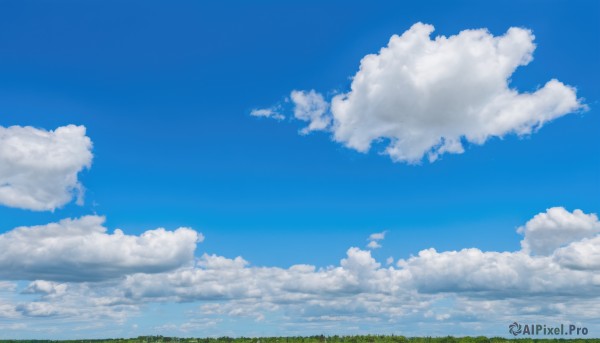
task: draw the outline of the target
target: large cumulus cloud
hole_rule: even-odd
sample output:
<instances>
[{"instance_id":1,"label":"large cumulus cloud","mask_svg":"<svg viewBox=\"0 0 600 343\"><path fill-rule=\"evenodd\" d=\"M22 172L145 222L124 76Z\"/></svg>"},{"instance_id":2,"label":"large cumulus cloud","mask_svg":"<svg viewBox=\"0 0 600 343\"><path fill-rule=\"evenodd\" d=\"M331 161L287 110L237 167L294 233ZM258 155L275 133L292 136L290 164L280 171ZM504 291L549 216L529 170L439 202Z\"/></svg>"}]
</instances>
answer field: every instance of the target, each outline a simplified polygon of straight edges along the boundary
<instances>
[{"instance_id":1,"label":"large cumulus cloud","mask_svg":"<svg viewBox=\"0 0 600 343\"><path fill-rule=\"evenodd\" d=\"M510 77L519 66L524 66L532 61L535 48L534 37L530 30L512 27L502 36L495 36L484 29L462 31L456 35L431 37L435 27L418 22L401 35L392 36L388 44L377 53L368 55L361 60L358 72L353 76L350 90L333 96L329 104L315 91L293 91L291 95L295 118L309 123L302 133L318 130L331 131L335 141L361 152L368 152L374 142L384 141L386 146L384 152L395 161L418 163L426 156L433 162L443 153L464 153L464 143L482 144L492 137L502 137L508 134L527 135L552 120L585 107L577 97L575 89L555 79L550 80L534 92L522 93L510 86Z\"/></svg>"}]
</instances>

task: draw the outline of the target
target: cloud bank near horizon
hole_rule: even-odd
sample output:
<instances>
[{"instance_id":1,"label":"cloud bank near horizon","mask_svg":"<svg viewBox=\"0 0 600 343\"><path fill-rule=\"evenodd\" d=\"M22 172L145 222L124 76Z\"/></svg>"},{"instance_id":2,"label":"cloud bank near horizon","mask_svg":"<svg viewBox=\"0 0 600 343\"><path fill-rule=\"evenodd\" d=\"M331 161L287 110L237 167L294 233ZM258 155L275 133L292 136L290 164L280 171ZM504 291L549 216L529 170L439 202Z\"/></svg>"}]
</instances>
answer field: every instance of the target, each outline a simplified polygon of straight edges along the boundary
<instances>
[{"instance_id":1,"label":"cloud bank near horizon","mask_svg":"<svg viewBox=\"0 0 600 343\"><path fill-rule=\"evenodd\" d=\"M446 153L462 154L466 143L481 145L491 138L514 134L520 136L531 134L548 122L565 115L585 109L585 105L577 97L575 89L553 78L535 91L521 93L510 86L510 78L518 67L527 65L533 60L534 36L530 30L512 27L502 36L494 36L485 29L465 30L456 35L431 37L434 26L418 22L400 36L393 35L386 46L377 53L367 55L361 60L359 70L353 77L349 91L334 95L328 102L319 92L297 90L291 91L290 100L294 107L292 117L309 124L299 132L304 135L314 131L331 132L333 140L359 152L367 153L375 142L384 142L386 146L383 152L394 161L412 164L419 163L426 157L431 163ZM256 109L251 114L283 120L283 113L271 109Z\"/></svg>"},{"instance_id":2,"label":"cloud bank near horizon","mask_svg":"<svg viewBox=\"0 0 600 343\"><path fill-rule=\"evenodd\" d=\"M175 231L151 230L139 236L129 236L117 230L110 236L102 225L104 217L89 216L36 227L17 228L0 236L1 256L2 274L4 293L28 295L34 299L0 300L0 317L18 323L27 318L76 318L94 321L123 322L152 304L197 303L193 321L203 318L217 327L228 320L273 321L279 324L317 330L355 324L368 319L374 326L399 325L404 321L426 323L442 327L468 320L482 323L509 320L507 316L546 318L570 317L590 321L600 318L598 294L600 287L600 222L597 215L555 207L535 216L517 230L523 235L522 249L511 252L485 251L475 248L439 252L431 247L386 267L374 258L371 251L352 246L337 266L320 267L304 264L287 267L253 266L241 256L233 258L204 253L199 258L193 259L196 244L204 237L190 229L182 228ZM183 334L190 323L181 323L170 328L172 334ZM367 241L382 242L385 232L371 234ZM15 280L15 276L30 283L20 287L8 280ZM531 299L545 299L532 305Z\"/></svg>"}]
</instances>

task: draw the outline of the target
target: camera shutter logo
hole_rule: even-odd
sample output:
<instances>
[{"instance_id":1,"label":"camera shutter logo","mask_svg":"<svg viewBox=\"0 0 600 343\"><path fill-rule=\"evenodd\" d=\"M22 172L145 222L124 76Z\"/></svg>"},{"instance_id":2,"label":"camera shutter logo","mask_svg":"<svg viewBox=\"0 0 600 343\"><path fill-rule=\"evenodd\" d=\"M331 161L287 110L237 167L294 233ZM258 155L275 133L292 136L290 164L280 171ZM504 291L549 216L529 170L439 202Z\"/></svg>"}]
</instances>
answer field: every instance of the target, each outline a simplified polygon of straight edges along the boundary
<instances>
[{"instance_id":1,"label":"camera shutter logo","mask_svg":"<svg viewBox=\"0 0 600 343\"><path fill-rule=\"evenodd\" d=\"M515 336L519 335L522 331L522 326L515 321L511 324L509 326L509 332Z\"/></svg>"}]
</instances>

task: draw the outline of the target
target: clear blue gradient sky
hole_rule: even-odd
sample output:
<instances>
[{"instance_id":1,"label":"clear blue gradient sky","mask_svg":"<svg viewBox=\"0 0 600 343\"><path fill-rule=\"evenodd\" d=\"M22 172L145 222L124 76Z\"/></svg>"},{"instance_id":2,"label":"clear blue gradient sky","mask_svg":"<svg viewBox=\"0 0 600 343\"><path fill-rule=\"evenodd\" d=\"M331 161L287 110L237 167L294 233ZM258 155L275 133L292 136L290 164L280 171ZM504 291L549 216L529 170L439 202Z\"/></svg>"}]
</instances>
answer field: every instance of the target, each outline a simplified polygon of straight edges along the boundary
<instances>
[{"instance_id":1,"label":"clear blue gradient sky","mask_svg":"<svg viewBox=\"0 0 600 343\"><path fill-rule=\"evenodd\" d=\"M205 253L234 258L240 255L252 265L287 268L295 264L338 265L350 246L364 247L370 234L387 230L382 246L371 253L383 265L388 256L403 260L427 248L446 251L475 247L484 251L518 251L523 237L515 231L535 215L555 206L591 213L600 213L600 119L597 110L600 93L600 3L595 1L443 1L404 2L290 1L282 2L114 1L0 1L0 126L31 126L49 131L67 124L84 125L93 144L93 165L78 176L86 190L83 206L72 202L53 211L36 211L0 206L0 234L21 226L40 225L93 214L106 216L106 226L135 236L154 228L192 227L206 237L194 252L198 258ZM575 88L589 110L555 119L531 135L493 138L482 145L466 144L464 154L444 154L437 162L414 165L393 162L376 147L366 154L344 147L322 131L299 136L303 123L292 120L277 121L249 116L251 110L283 101L293 89L314 89L322 93L347 92L363 57L384 47L393 34L401 34L417 22L433 24L437 35L454 35L465 29L487 28L495 37L504 34L511 26L532 29L537 47L530 65L518 68L511 78L510 86L522 92L533 92L553 77ZM71 330L84 324L60 318L58 337L153 334L186 334L175 329L204 303L197 300L180 304L176 301L153 303L120 323L116 332L97 327L75 333ZM187 335L218 334L286 334L294 331L268 318L289 316L274 311L262 323L243 317L233 327L189 330ZM11 319L7 314L0 323L45 327L44 318ZM395 327L375 324L347 332L398 332ZM306 333L344 332L335 326L327 329L306 327ZM440 325L438 334L470 332ZM39 334L17 329L9 337L26 337ZM159 329L167 312L175 326ZM34 297L16 294L9 297L18 303ZM494 334L504 334L505 324L485 326L499 329ZM16 280L20 291L33 280ZM413 334L428 334L427 329L414 329Z\"/></svg>"}]
</instances>

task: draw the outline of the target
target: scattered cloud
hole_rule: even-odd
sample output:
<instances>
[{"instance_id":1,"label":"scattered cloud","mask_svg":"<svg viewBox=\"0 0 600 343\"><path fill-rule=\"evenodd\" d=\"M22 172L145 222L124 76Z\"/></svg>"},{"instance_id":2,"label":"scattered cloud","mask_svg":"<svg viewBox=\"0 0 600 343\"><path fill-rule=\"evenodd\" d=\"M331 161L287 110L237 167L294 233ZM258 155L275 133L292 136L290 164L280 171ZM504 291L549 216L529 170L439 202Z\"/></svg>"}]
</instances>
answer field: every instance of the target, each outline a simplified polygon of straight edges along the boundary
<instances>
[{"instance_id":1,"label":"scattered cloud","mask_svg":"<svg viewBox=\"0 0 600 343\"><path fill-rule=\"evenodd\" d=\"M309 125L301 130L300 133L304 135L317 130L324 130L330 125L331 119L327 114L329 104L324 99L322 95L313 90L307 91L292 91L290 96L291 100L294 105L294 117L299 120L309 122Z\"/></svg>"},{"instance_id":2,"label":"scattered cloud","mask_svg":"<svg viewBox=\"0 0 600 343\"><path fill-rule=\"evenodd\" d=\"M378 241L385 239L385 234L386 236L387 231L382 231L384 232L375 233L371 234L368 238L369 243L367 244L367 248L372 249L377 249L382 247L382 246Z\"/></svg>"},{"instance_id":3,"label":"scattered cloud","mask_svg":"<svg viewBox=\"0 0 600 343\"><path fill-rule=\"evenodd\" d=\"M78 180L78 174L82 169L90 167L92 159L92 142L86 135L86 127L69 125L50 131L29 127L14 126L8 127L0 127L0 205L38 211L55 210L72 200L73 196L77 197L78 203L82 203L84 189Z\"/></svg>"},{"instance_id":4,"label":"scattered cloud","mask_svg":"<svg viewBox=\"0 0 600 343\"><path fill-rule=\"evenodd\" d=\"M106 218L99 216L87 216L77 219L65 219L58 222L45 225L29 227L19 227L0 235L0 277L4 279L17 280L78 281L104 280L134 273L155 273L168 271L192 262L196 244L203 239L202 235L189 228L180 228L174 231L168 231L161 228L147 231L138 236L124 234L122 230L116 229L113 234L109 234L103 224ZM46 289L48 285L37 284L31 291Z\"/></svg>"},{"instance_id":5,"label":"scattered cloud","mask_svg":"<svg viewBox=\"0 0 600 343\"><path fill-rule=\"evenodd\" d=\"M192 264L189 252L197 238L191 230L184 229L183 249L176 248L177 232L152 231L117 243L105 244L107 237L96 241L115 258L101 257L86 242L78 244L92 250L86 258L77 257L84 264L93 258L98 264L82 266L104 274L107 269L119 269L122 277L89 282L54 281L45 279L38 272L36 280L14 291L38 298L31 301L0 301L0 309L8 316L20 318L38 317L55 318L71 317L94 319L104 318L124 322L128 316L156 303L200 303L198 309L188 319L164 329L176 331L202 329L198 323L211 323L210 328L220 332L234 320L262 321L281 327L294 327L313 332L327 332L343 325L350 327L369 321L369 328L401 327L405 334L411 334L411 323L428 323L432 329L448 334L457 323L476 322L488 330L499 322L508 322L516 317L540 320L567 317L571 320L590 322L600 318L600 301L597 296L600 280L597 272L600 268L600 234L578 238L556 245L553 251L539 255L525 248L543 237L536 228L541 221L557 222L557 218L563 218L561 229L570 232L579 232L598 219L579 210L569 211L557 206L535 216L519 230L523 235L522 249L510 252L485 251L475 248L439 252L433 248L422 250L416 255L394 261L388 257L384 266L373 257L371 251L352 246L337 266L318 267L304 264L287 267L253 266L241 257L231 258L205 253ZM52 270L60 263L62 270L72 268L61 247L48 260L56 261L45 269ZM78 237L80 231L72 221L55 224L66 234L56 239L61 242L68 235ZM85 231L107 236L98 218L92 216ZM28 228L18 235L37 238L42 229ZM139 253L137 246L161 248L147 249L149 256L131 258ZM142 244L137 241L147 234L155 239L154 243ZM461 327L459 332L475 334L474 329ZM179 249L185 251L183 259L174 257ZM173 261L156 266L158 258ZM71 245L70 254L77 256L80 252ZM39 246L42 251L50 249L43 241ZM372 242L380 241L384 236L374 236ZM171 258L157 255L169 251ZM30 267L23 272L33 277ZM3 249L9 244L0 240ZM30 264L21 261L21 268ZM133 260L138 263L124 263Z\"/></svg>"},{"instance_id":6,"label":"scattered cloud","mask_svg":"<svg viewBox=\"0 0 600 343\"><path fill-rule=\"evenodd\" d=\"M419 163L426 157L432 162L445 153L464 153L464 143L483 144L492 137L503 137L509 134L528 135L540 128L546 123L564 115L585 109L574 88L552 79L535 91L522 93L510 86L511 76L519 66L525 66L532 61L535 48L534 36L530 30L512 27L503 36L493 36L487 29L465 30L456 35L431 37L435 27L418 22L401 35L393 35L388 44L375 54L369 54L361 60L359 70L353 77L349 92L335 94L328 103L321 94L315 91L293 91L291 98L295 105L294 114L297 119L309 122L309 126L301 130L301 135L316 130L331 131L335 141L360 152L368 152L374 142L384 142L387 146L383 152L396 162Z\"/></svg>"},{"instance_id":7,"label":"scattered cloud","mask_svg":"<svg viewBox=\"0 0 600 343\"><path fill-rule=\"evenodd\" d=\"M50 303L44 302L30 302L17 305L16 310L21 313L25 316L30 317L44 317L67 316L75 316L79 314L76 308L61 308Z\"/></svg>"},{"instance_id":8,"label":"scattered cloud","mask_svg":"<svg viewBox=\"0 0 600 343\"><path fill-rule=\"evenodd\" d=\"M250 113L251 116L260 117L272 118L277 120L281 120L285 119L285 116L279 112L280 108L276 106L276 107L260 109L253 109Z\"/></svg>"},{"instance_id":9,"label":"scattered cloud","mask_svg":"<svg viewBox=\"0 0 600 343\"><path fill-rule=\"evenodd\" d=\"M7 281L0 281L0 293L3 292L12 292L16 290L17 288L17 284L13 282Z\"/></svg>"},{"instance_id":10,"label":"scattered cloud","mask_svg":"<svg viewBox=\"0 0 600 343\"><path fill-rule=\"evenodd\" d=\"M386 236L387 231L382 231L384 232L375 233L371 234L368 239L368 240L375 241L381 240L385 239L385 234Z\"/></svg>"},{"instance_id":11,"label":"scattered cloud","mask_svg":"<svg viewBox=\"0 0 600 343\"><path fill-rule=\"evenodd\" d=\"M50 281L40 280L36 280L30 283L27 288L23 290L22 294L63 294L67 289L68 285L65 283L59 283Z\"/></svg>"},{"instance_id":12,"label":"scattered cloud","mask_svg":"<svg viewBox=\"0 0 600 343\"><path fill-rule=\"evenodd\" d=\"M367 245L368 248L371 249L375 249L383 247L376 241L370 241Z\"/></svg>"}]
</instances>

